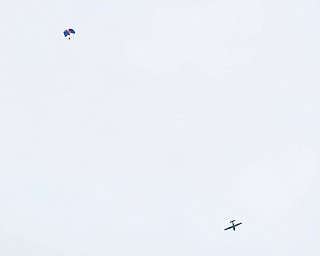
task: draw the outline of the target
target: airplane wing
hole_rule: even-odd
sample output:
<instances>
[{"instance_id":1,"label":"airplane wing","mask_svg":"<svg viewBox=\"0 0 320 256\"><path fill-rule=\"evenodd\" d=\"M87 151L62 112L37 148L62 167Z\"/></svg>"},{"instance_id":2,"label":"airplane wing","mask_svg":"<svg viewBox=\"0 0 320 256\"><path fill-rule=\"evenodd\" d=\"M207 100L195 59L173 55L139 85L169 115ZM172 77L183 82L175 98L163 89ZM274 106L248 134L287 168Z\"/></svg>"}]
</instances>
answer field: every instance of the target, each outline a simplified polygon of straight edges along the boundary
<instances>
[{"instance_id":1,"label":"airplane wing","mask_svg":"<svg viewBox=\"0 0 320 256\"><path fill-rule=\"evenodd\" d=\"M231 226L226 228L223 230L227 230L232 228L234 226Z\"/></svg>"},{"instance_id":2,"label":"airplane wing","mask_svg":"<svg viewBox=\"0 0 320 256\"><path fill-rule=\"evenodd\" d=\"M242 224L242 222L238 223L234 225L235 227Z\"/></svg>"}]
</instances>

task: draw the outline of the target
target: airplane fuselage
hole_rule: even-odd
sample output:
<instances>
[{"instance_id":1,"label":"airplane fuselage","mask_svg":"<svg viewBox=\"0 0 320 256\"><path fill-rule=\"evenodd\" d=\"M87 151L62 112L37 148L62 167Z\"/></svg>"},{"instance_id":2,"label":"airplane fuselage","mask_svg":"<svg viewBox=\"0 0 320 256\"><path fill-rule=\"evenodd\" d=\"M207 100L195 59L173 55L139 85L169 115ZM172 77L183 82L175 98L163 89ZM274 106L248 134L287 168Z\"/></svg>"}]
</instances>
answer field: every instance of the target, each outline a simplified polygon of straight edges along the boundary
<instances>
[{"instance_id":1,"label":"airplane fuselage","mask_svg":"<svg viewBox=\"0 0 320 256\"><path fill-rule=\"evenodd\" d=\"M232 224L232 227L235 232L235 227L234 222L235 220L229 222L233 223Z\"/></svg>"}]
</instances>

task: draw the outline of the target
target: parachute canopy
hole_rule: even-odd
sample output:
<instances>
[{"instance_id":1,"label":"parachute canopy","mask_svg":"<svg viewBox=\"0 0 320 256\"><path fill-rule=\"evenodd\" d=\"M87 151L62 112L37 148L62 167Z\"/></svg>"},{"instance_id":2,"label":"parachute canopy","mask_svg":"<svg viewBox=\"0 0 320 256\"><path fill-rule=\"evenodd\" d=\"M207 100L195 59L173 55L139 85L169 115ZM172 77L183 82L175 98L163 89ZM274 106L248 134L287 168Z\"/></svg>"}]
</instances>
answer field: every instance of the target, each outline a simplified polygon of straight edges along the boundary
<instances>
[{"instance_id":1,"label":"parachute canopy","mask_svg":"<svg viewBox=\"0 0 320 256\"><path fill-rule=\"evenodd\" d=\"M70 40L70 36L71 34L75 34L75 31L71 28L68 29L63 32L65 37L69 36L68 37L69 41Z\"/></svg>"}]
</instances>

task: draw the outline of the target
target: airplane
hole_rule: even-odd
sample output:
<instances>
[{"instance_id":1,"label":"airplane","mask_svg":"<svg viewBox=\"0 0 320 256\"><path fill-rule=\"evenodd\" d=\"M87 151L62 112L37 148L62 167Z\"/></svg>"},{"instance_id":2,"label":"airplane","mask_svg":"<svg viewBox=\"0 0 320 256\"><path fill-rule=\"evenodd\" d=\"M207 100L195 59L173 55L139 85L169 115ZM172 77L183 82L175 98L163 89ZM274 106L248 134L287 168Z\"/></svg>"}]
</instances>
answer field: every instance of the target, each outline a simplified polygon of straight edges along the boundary
<instances>
[{"instance_id":1,"label":"airplane","mask_svg":"<svg viewBox=\"0 0 320 256\"><path fill-rule=\"evenodd\" d=\"M241 224L242 224L242 222L235 224L234 225L235 220L233 220L229 222L232 223L232 226L228 227L223 230L227 230L232 228L235 232L235 227Z\"/></svg>"}]
</instances>

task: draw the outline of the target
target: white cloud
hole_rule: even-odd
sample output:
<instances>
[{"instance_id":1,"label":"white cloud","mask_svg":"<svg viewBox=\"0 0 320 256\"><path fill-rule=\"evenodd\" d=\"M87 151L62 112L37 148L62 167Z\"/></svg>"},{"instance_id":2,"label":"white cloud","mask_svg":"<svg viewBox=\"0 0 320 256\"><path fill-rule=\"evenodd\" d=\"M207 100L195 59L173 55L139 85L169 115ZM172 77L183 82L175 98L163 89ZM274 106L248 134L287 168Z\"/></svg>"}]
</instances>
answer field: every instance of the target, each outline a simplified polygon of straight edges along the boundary
<instances>
[{"instance_id":1,"label":"white cloud","mask_svg":"<svg viewBox=\"0 0 320 256\"><path fill-rule=\"evenodd\" d=\"M0 236L6 245L2 251L7 255L35 255L39 254L82 255L137 255L215 254L278 255L319 255L317 236L319 204L319 132L319 78L318 45L313 42L315 29L309 21L317 19L316 15L306 15L317 3L300 4L282 1L229 1L221 3L213 1L176 1L150 1L98 2L10 2L0 16L3 35L0 65L2 71L0 92L0 198L2 203ZM222 232L231 217L244 222L237 232ZM73 26L77 33L70 41L63 37L63 29Z\"/></svg>"}]
</instances>

